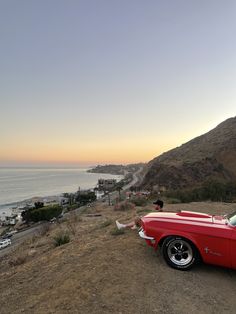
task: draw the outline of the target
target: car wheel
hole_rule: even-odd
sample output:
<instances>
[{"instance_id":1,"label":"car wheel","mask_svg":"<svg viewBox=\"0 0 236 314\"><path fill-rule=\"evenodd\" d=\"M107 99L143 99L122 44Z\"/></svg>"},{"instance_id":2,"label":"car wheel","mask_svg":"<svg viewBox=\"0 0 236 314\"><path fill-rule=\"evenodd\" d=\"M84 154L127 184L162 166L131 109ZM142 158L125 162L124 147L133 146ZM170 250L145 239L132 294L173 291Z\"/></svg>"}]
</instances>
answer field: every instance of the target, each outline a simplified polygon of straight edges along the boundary
<instances>
[{"instance_id":1,"label":"car wheel","mask_svg":"<svg viewBox=\"0 0 236 314\"><path fill-rule=\"evenodd\" d=\"M184 238L175 236L172 236L165 239L162 246L162 250L163 256L167 264L172 267L176 269L183 270L187 270L194 266L198 261L199 259L199 255L197 250L193 243L188 240Z\"/></svg>"}]
</instances>

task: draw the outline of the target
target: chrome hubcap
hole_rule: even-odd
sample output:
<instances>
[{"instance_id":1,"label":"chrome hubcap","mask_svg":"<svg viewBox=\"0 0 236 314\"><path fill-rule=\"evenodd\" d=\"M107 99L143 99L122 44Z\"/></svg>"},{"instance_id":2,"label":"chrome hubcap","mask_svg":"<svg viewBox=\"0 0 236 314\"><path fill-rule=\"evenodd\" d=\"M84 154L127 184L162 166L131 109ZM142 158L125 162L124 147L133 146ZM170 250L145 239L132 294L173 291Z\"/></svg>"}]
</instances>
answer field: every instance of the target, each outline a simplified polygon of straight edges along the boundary
<instances>
[{"instance_id":1,"label":"chrome hubcap","mask_svg":"<svg viewBox=\"0 0 236 314\"><path fill-rule=\"evenodd\" d=\"M192 260L193 256L193 252L191 246L185 241L181 239L180 240L176 240L171 243L168 247L167 253L170 260L175 264L180 266L184 266L186 265Z\"/></svg>"}]
</instances>

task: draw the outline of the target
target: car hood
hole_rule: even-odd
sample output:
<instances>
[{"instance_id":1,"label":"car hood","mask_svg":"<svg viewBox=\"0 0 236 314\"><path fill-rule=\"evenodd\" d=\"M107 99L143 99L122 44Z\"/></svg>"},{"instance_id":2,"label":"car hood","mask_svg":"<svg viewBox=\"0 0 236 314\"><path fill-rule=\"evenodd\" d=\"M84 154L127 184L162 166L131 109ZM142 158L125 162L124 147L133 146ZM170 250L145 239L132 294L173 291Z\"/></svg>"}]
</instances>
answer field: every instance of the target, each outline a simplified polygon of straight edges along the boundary
<instances>
[{"instance_id":1,"label":"car hood","mask_svg":"<svg viewBox=\"0 0 236 314\"><path fill-rule=\"evenodd\" d=\"M194 222L208 223L213 224L211 223L221 224L225 224L225 218L222 216L215 216L203 213L198 212L186 211L180 211L176 213L172 212L153 212L148 214L143 218L154 220L152 219L163 220L161 219L168 220L191 221Z\"/></svg>"}]
</instances>

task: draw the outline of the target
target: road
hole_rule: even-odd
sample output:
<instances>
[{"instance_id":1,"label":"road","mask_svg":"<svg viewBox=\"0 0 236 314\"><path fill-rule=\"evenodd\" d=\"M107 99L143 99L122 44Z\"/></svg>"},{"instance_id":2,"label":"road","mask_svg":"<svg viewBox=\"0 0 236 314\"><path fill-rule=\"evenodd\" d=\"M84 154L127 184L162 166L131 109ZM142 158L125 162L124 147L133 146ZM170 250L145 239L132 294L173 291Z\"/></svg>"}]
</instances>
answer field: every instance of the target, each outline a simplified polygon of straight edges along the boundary
<instances>
[{"instance_id":1,"label":"road","mask_svg":"<svg viewBox=\"0 0 236 314\"><path fill-rule=\"evenodd\" d=\"M7 254L18 246L26 240L39 233L44 224L46 224L49 222L41 222L36 225L28 228L15 234L11 237L12 244L9 246L5 248L0 250L0 258ZM123 187L124 192L125 191L129 190L131 186L135 185L140 179L140 173L142 172L143 168L144 167L140 167L138 171L133 174L133 180L128 184ZM114 191L109 194L111 204L113 202L117 196L118 191ZM78 214L86 206L82 206L82 207L75 209L74 212ZM70 214L68 213L67 213L63 216L65 217Z\"/></svg>"},{"instance_id":2,"label":"road","mask_svg":"<svg viewBox=\"0 0 236 314\"><path fill-rule=\"evenodd\" d=\"M5 248L0 250L0 258L7 254L18 246L26 240L29 239L35 235L39 234L44 225L49 224L49 222L47 222L43 221L45 222L40 222L24 230L18 232L12 235L11 240L12 244L9 246ZM78 208L73 211L74 212L77 214L86 206L83 206ZM69 215L70 215L71 212L69 212L64 214L64 218Z\"/></svg>"},{"instance_id":3,"label":"road","mask_svg":"<svg viewBox=\"0 0 236 314\"><path fill-rule=\"evenodd\" d=\"M1 257L8 253L18 246L20 244L26 240L39 233L43 225L47 223L48 222L44 222L40 223L35 226L30 227L27 229L20 231L12 236L11 239L12 244L9 246L5 248L0 250L0 257Z\"/></svg>"},{"instance_id":4,"label":"road","mask_svg":"<svg viewBox=\"0 0 236 314\"><path fill-rule=\"evenodd\" d=\"M133 174L133 180L128 184L123 187L123 190L129 190L130 188L131 187L135 185L138 181L140 181L141 176L140 175L143 170L143 167L140 167L139 170L134 173Z\"/></svg>"}]
</instances>

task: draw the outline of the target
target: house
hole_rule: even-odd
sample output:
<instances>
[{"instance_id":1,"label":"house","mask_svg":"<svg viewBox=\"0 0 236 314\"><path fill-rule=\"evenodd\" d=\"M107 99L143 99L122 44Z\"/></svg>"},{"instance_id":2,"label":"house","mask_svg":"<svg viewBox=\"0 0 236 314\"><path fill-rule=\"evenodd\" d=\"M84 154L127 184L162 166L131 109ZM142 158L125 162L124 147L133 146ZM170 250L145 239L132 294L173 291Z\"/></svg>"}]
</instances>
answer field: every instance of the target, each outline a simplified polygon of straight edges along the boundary
<instances>
[{"instance_id":1,"label":"house","mask_svg":"<svg viewBox=\"0 0 236 314\"><path fill-rule=\"evenodd\" d=\"M3 225L14 225L16 224L18 215L17 214L13 215L13 214L9 216L5 216L3 221L2 222Z\"/></svg>"},{"instance_id":2,"label":"house","mask_svg":"<svg viewBox=\"0 0 236 314\"><path fill-rule=\"evenodd\" d=\"M116 179L99 179L98 182L98 190L109 191L113 189L114 189L115 185L116 185L117 181Z\"/></svg>"}]
</instances>

